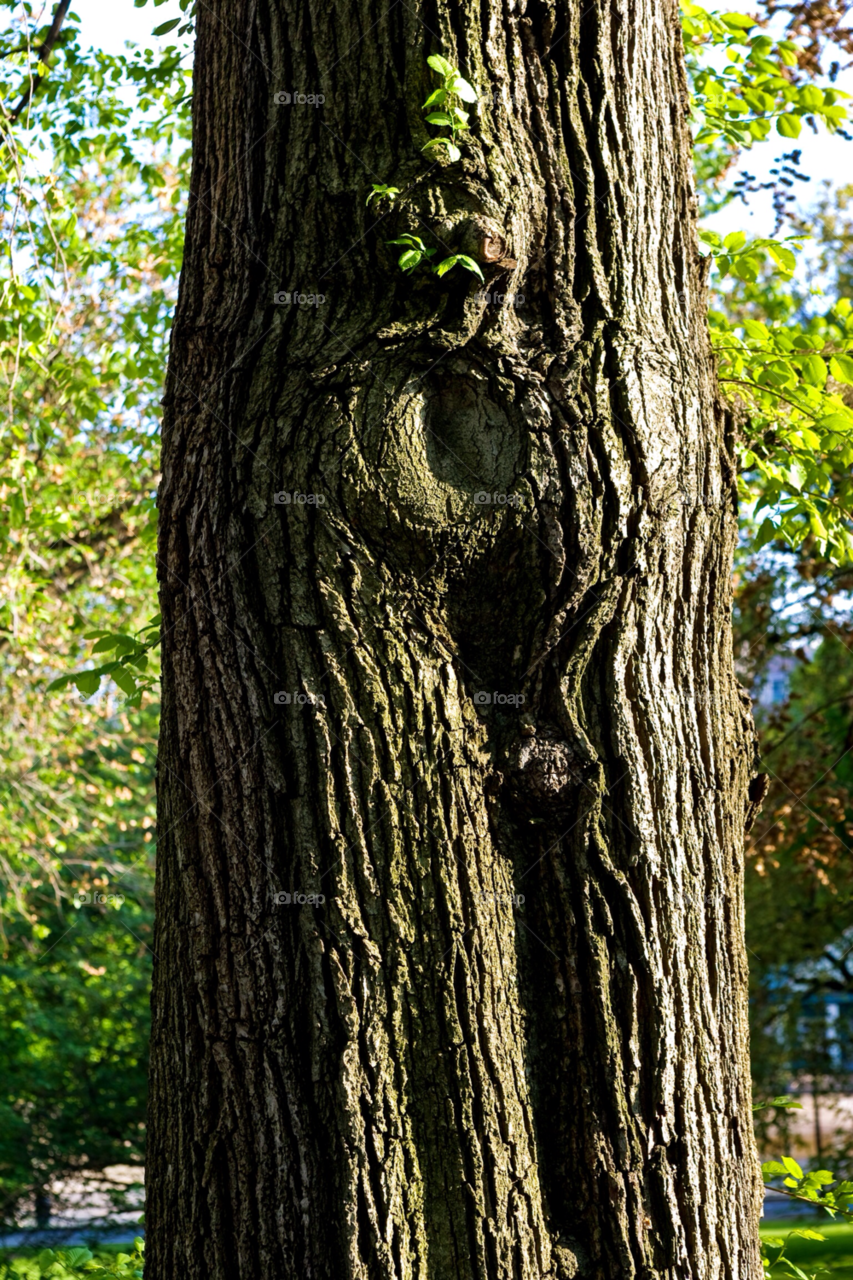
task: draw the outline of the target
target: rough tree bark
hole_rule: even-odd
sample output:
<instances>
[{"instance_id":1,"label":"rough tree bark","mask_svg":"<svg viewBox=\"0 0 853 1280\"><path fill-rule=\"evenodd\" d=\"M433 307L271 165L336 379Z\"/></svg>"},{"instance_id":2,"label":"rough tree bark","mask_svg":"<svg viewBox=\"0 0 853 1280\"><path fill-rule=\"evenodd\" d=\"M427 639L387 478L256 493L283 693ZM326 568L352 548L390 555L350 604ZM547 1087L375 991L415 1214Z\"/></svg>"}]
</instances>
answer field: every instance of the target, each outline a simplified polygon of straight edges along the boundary
<instances>
[{"instance_id":1,"label":"rough tree bark","mask_svg":"<svg viewBox=\"0 0 853 1280\"><path fill-rule=\"evenodd\" d=\"M148 1280L499 1280L757 1277L759 1183L750 1119L740 852L755 760L750 712L734 676L728 621L735 514L732 426L717 401L696 238L685 79L675 5L642 0L237 0L198 8L194 163L187 249L168 376L160 505L164 686L148 1212ZM437 84L424 59L437 51L459 66L481 95L461 162L427 160L423 100ZM404 276L387 241L406 232L481 256L489 302L469 273ZM397 205L364 205L372 181L400 187ZM279 290L316 302L275 302Z\"/></svg>"}]
</instances>

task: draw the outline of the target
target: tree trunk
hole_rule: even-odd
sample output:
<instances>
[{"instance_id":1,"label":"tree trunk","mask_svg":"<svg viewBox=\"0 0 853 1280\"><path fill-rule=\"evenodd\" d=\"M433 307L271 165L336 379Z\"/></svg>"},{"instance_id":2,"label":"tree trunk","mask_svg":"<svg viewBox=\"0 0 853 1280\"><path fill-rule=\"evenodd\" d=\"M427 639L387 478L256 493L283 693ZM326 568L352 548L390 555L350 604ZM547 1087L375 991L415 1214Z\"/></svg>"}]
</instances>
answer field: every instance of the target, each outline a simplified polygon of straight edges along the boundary
<instances>
[{"instance_id":1,"label":"tree trunk","mask_svg":"<svg viewBox=\"0 0 853 1280\"><path fill-rule=\"evenodd\" d=\"M733 673L729 619L736 512L732 427L717 403L696 237L685 80L676 6L643 0L480 0L480 4L232 0L222 16L198 6L194 165L186 256L167 383L160 538L164 687L146 1275L152 1280L559 1280L572 1277L757 1279L760 1184L751 1131L742 894L742 837L755 756L750 712ZM429 158L422 102L439 83L424 59L438 51L459 67L481 95L461 161ZM486 287L466 271L402 273L390 240L407 232L481 258ZM398 202L364 204L373 182L400 187Z\"/></svg>"}]
</instances>

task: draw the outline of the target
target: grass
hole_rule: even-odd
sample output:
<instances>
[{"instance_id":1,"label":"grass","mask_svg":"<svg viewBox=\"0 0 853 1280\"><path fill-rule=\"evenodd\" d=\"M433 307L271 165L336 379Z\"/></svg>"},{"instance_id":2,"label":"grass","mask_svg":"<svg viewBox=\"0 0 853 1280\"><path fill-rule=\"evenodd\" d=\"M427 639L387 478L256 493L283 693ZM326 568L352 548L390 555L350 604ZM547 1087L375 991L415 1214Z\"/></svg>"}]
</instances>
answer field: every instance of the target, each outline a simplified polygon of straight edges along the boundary
<instances>
[{"instance_id":1,"label":"grass","mask_svg":"<svg viewBox=\"0 0 853 1280\"><path fill-rule=\"evenodd\" d=\"M818 1231L827 1238L822 1241L795 1239L786 1250L786 1255L809 1276L816 1272L820 1280L827 1275L836 1280L853 1280L853 1223L833 1223L827 1216L824 1220L816 1219L793 1221L782 1220L760 1225L762 1237L783 1237L788 1231L805 1226ZM790 1274L779 1267L778 1275Z\"/></svg>"}]
</instances>

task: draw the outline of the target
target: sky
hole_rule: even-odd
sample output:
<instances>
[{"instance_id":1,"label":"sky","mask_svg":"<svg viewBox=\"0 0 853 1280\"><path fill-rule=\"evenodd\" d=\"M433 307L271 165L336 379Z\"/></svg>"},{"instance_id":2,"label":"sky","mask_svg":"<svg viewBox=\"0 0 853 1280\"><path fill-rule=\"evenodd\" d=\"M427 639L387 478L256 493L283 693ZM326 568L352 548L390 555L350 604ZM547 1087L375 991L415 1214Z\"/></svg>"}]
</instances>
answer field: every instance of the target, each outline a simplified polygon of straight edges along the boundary
<instances>
[{"instance_id":1,"label":"sky","mask_svg":"<svg viewBox=\"0 0 853 1280\"><path fill-rule=\"evenodd\" d=\"M821 180L841 182L853 180L853 143L827 133L821 125L817 137L806 126L797 140L784 139L773 133L768 140L743 153L736 172L748 171L759 181L765 181L777 158L795 148L802 152L801 171L811 176L810 184L799 184L801 205L807 205L815 198ZM142 44L158 44L151 34L154 27L181 14L177 0L167 0L155 7L151 0L140 9L130 0L76 0L74 11L80 16L83 39L110 52L120 53L126 40ZM708 226L722 233L737 229L756 236L772 236L775 219L772 208L772 194L763 192L751 196L747 208L737 200L707 222ZM706 1L706 7L727 11L754 12L754 0L731 0L715 5ZM853 71L840 75L835 86L853 95Z\"/></svg>"},{"instance_id":2,"label":"sky","mask_svg":"<svg viewBox=\"0 0 853 1280\"><path fill-rule=\"evenodd\" d=\"M811 177L810 183L796 183L799 190L798 204L804 208L813 202L823 179L839 184L853 182L853 143L831 134L819 124L817 136L805 125L798 139L785 139L772 131L767 140L742 153L736 169L731 172L732 182L739 173L747 171L760 182L767 180L777 158L796 149L802 152L799 170ZM775 219L772 204L772 192L762 192L750 196L746 207L739 201L733 202L704 224L722 234L735 230L743 230L750 236L772 236ZM729 0L725 3L714 3L707 0L694 0L706 8L726 12L755 13L755 0ZM853 114L853 70L840 73L833 87L852 95L848 107ZM781 34L781 27L771 27L770 34ZM787 228L781 234L791 234Z\"/></svg>"},{"instance_id":3,"label":"sky","mask_svg":"<svg viewBox=\"0 0 853 1280\"><path fill-rule=\"evenodd\" d=\"M155 8L151 0L142 8L137 8L131 0L76 0L72 9L80 17L83 39L109 53L119 53L123 51L125 42L129 40L142 45L159 43L151 35L152 30L166 21L180 16L180 10L177 0L168 0Z\"/></svg>"}]
</instances>

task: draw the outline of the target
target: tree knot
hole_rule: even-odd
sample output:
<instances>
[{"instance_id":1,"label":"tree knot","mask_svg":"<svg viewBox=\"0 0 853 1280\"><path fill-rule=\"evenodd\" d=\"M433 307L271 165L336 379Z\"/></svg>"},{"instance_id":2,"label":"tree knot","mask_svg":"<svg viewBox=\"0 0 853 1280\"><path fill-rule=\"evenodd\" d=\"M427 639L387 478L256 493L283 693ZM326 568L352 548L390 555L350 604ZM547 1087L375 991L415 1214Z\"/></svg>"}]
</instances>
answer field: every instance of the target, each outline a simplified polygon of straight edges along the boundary
<instances>
[{"instance_id":1,"label":"tree knot","mask_svg":"<svg viewBox=\"0 0 853 1280\"><path fill-rule=\"evenodd\" d=\"M573 744L563 738L558 730L539 726L533 736L524 736L515 741L508 751L508 778L510 794L522 810L538 815L551 814L557 816L568 809L577 807L578 790L590 782L597 772L596 765L589 762L588 755L579 744Z\"/></svg>"},{"instance_id":2,"label":"tree knot","mask_svg":"<svg viewBox=\"0 0 853 1280\"><path fill-rule=\"evenodd\" d=\"M507 235L495 221L483 215L475 215L460 226L460 250L481 263L497 266L508 269L517 265L515 260L509 256L510 244Z\"/></svg>"}]
</instances>

